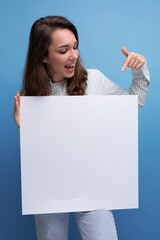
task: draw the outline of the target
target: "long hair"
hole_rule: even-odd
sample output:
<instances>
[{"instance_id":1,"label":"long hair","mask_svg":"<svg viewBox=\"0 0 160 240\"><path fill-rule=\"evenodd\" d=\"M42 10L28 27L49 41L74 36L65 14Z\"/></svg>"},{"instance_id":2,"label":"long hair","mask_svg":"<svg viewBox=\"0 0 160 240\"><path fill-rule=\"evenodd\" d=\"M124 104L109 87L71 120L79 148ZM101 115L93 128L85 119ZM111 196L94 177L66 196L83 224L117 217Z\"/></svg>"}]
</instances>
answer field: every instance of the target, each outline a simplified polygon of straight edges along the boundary
<instances>
[{"instance_id":1,"label":"long hair","mask_svg":"<svg viewBox=\"0 0 160 240\"><path fill-rule=\"evenodd\" d=\"M24 73L22 85L21 94L27 96L45 96L50 95L51 91L51 86L49 82L49 78L47 68L45 64L42 60L49 55L48 49L51 44L52 38L51 40L51 35L55 30L59 28L64 29L68 29L72 31L79 45L78 33L75 26L68 20L64 17L60 16L47 16L47 17L36 20L32 26L29 39L29 44ZM67 82L66 91L68 95L85 95L85 90L87 86L87 79L88 75L86 69L82 65L80 57L78 57L77 62L75 68L74 76L71 78L67 78Z\"/></svg>"}]
</instances>

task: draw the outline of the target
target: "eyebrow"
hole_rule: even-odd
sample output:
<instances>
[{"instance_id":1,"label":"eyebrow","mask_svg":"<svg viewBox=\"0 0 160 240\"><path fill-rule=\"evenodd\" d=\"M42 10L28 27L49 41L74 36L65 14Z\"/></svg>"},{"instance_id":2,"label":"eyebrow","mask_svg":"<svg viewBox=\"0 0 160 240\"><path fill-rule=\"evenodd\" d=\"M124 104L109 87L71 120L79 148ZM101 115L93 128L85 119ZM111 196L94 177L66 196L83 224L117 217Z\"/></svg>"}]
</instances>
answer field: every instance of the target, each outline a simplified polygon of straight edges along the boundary
<instances>
[{"instance_id":1,"label":"eyebrow","mask_svg":"<svg viewBox=\"0 0 160 240\"><path fill-rule=\"evenodd\" d=\"M69 47L69 45L63 45L57 48ZM78 41L77 41L73 44L78 43Z\"/></svg>"}]
</instances>

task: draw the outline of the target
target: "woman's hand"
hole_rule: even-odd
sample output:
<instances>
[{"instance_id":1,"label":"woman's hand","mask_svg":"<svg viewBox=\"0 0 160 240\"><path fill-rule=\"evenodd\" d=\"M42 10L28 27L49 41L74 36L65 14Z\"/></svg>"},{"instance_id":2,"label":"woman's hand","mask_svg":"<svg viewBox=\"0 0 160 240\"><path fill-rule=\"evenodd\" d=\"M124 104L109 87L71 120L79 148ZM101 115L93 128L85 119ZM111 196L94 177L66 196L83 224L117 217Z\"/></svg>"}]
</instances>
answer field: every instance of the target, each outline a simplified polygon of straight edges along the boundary
<instances>
[{"instance_id":1,"label":"woman's hand","mask_svg":"<svg viewBox=\"0 0 160 240\"><path fill-rule=\"evenodd\" d=\"M121 47L121 49L124 55L127 57L121 69L122 73L124 71L127 66L133 69L137 69L141 68L144 64L146 60L145 60L144 56L141 55L133 52L128 52L126 48L125 47Z\"/></svg>"},{"instance_id":2,"label":"woman's hand","mask_svg":"<svg viewBox=\"0 0 160 240\"><path fill-rule=\"evenodd\" d=\"M15 121L18 127L20 127L20 93L18 90L16 96L14 96L14 101L15 101L13 114L14 118Z\"/></svg>"}]
</instances>

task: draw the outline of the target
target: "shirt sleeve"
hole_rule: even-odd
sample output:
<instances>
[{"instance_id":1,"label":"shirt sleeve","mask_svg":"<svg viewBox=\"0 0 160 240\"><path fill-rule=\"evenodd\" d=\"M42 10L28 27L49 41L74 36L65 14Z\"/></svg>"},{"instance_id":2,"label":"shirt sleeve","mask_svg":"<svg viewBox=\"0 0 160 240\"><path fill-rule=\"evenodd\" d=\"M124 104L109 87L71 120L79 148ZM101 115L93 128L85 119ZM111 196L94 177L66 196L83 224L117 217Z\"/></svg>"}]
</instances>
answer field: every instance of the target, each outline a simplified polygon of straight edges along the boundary
<instances>
[{"instance_id":1,"label":"shirt sleeve","mask_svg":"<svg viewBox=\"0 0 160 240\"><path fill-rule=\"evenodd\" d=\"M102 73L99 71L101 75L100 78L101 86L103 95L138 95L138 107L140 108L144 105L148 91L148 87L150 83L150 77L147 65L147 63L145 63L140 69L136 70L137 69L132 69L132 83L128 90L121 88L121 87L110 80Z\"/></svg>"}]
</instances>

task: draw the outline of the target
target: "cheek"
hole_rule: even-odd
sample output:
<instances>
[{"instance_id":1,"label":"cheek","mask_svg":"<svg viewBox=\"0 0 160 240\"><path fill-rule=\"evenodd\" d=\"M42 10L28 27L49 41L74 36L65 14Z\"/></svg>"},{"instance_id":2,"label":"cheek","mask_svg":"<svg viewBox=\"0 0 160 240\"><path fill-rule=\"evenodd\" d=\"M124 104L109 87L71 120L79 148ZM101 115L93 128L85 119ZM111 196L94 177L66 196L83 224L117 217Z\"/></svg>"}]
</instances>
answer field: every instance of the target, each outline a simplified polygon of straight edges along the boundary
<instances>
[{"instance_id":1,"label":"cheek","mask_svg":"<svg viewBox=\"0 0 160 240\"><path fill-rule=\"evenodd\" d=\"M68 59L66 55L64 57L63 55L57 58L57 62L55 62L59 65L66 65L67 61L67 59Z\"/></svg>"},{"instance_id":2,"label":"cheek","mask_svg":"<svg viewBox=\"0 0 160 240\"><path fill-rule=\"evenodd\" d=\"M79 52L77 48L76 55L77 53L77 57L79 57Z\"/></svg>"},{"instance_id":3,"label":"cheek","mask_svg":"<svg viewBox=\"0 0 160 240\"><path fill-rule=\"evenodd\" d=\"M52 56L50 59L50 64L57 67L63 64L64 62L64 56L58 55L54 55L56 56Z\"/></svg>"}]
</instances>

